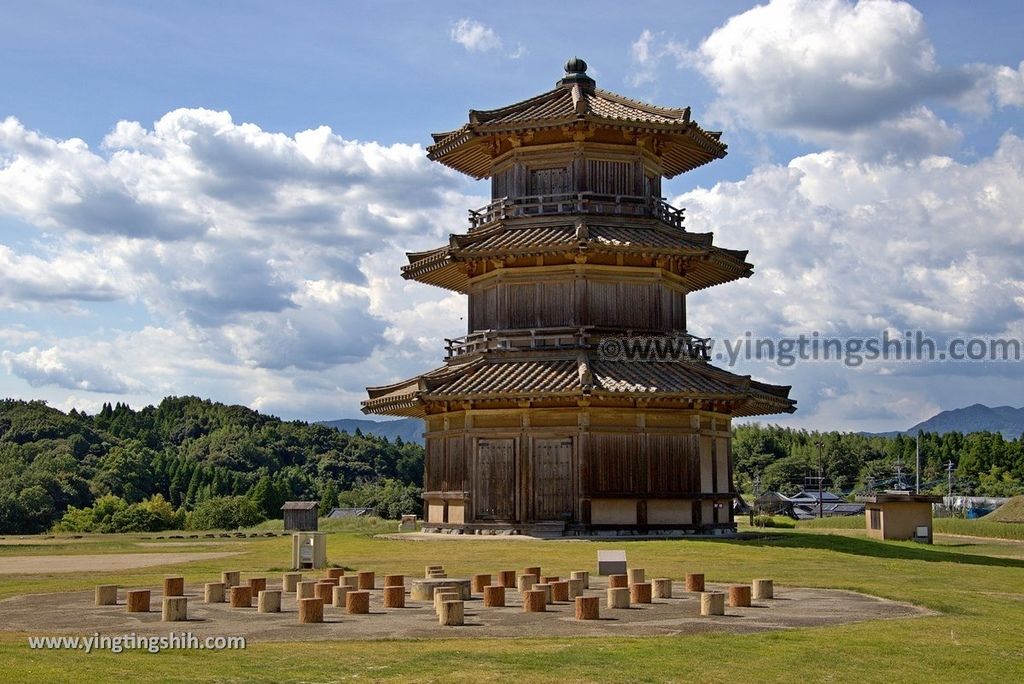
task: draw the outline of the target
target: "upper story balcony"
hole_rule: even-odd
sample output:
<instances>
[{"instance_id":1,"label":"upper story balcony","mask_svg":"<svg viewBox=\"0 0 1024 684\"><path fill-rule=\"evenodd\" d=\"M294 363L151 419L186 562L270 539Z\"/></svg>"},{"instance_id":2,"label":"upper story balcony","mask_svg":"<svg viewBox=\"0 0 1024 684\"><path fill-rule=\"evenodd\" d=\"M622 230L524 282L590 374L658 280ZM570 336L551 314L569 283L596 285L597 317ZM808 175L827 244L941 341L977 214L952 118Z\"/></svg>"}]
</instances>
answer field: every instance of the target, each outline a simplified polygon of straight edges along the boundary
<instances>
[{"instance_id":1,"label":"upper story balcony","mask_svg":"<svg viewBox=\"0 0 1024 684\"><path fill-rule=\"evenodd\" d=\"M663 198L646 196L614 195L584 192L525 196L512 198L506 197L498 198L482 208L468 211L471 230L483 227L500 220L526 217L582 214L595 215L642 217L659 219L674 227L682 229L684 218L684 210L668 204Z\"/></svg>"},{"instance_id":2,"label":"upper story balcony","mask_svg":"<svg viewBox=\"0 0 1024 684\"><path fill-rule=\"evenodd\" d=\"M493 351L595 349L602 353L611 353L621 360L644 361L678 361L682 360L709 361L711 354L711 339L694 336L680 331L671 331L659 333L647 331L617 330L592 326L557 327L511 330L482 330L454 339L446 339L446 361L474 354ZM615 340L614 346L607 343L609 339Z\"/></svg>"}]
</instances>

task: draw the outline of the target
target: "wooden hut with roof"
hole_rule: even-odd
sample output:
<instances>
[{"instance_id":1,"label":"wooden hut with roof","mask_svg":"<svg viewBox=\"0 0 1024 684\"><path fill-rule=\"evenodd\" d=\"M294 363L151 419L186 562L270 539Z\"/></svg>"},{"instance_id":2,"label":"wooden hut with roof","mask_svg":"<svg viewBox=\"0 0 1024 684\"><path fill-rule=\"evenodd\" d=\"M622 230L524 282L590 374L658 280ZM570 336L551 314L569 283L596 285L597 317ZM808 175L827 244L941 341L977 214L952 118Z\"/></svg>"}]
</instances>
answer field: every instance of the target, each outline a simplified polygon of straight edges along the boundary
<instances>
[{"instance_id":1,"label":"wooden hut with roof","mask_svg":"<svg viewBox=\"0 0 1024 684\"><path fill-rule=\"evenodd\" d=\"M402 276L468 295L468 334L448 341L444 366L411 379L369 389L363 412L426 419L425 530L482 533L584 534L597 533L721 533L734 530L730 419L796 410L787 387L765 384L715 368L708 361L706 341L687 334L686 298L689 293L752 275L745 252L716 247L711 233L690 233L683 227L683 212L661 198L661 182L726 155L719 133L706 131L690 118L690 111L649 105L597 88L582 60L572 59L554 89L527 100L491 111L470 111L468 123L453 132L434 134L428 157L478 179L491 178L492 202L470 213L468 232L450 236L449 245L410 255ZM622 354L623 339L655 335L682 341L687 353L672 363Z\"/></svg>"}]
</instances>

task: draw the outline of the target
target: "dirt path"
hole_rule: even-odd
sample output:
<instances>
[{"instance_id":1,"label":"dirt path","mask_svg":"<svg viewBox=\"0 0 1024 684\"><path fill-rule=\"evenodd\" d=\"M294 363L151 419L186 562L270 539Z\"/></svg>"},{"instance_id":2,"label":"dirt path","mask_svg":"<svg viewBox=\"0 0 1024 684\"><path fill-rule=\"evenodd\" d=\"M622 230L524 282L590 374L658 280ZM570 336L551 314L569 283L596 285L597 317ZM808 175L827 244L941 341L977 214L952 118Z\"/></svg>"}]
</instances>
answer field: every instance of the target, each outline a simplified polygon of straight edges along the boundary
<instances>
[{"instance_id":1,"label":"dirt path","mask_svg":"<svg viewBox=\"0 0 1024 684\"><path fill-rule=\"evenodd\" d=\"M123 570L189 562L199 560L220 558L238 555L239 552L170 552L161 553L92 554L88 555L35 555L0 557L0 574L41 574Z\"/></svg>"}]
</instances>

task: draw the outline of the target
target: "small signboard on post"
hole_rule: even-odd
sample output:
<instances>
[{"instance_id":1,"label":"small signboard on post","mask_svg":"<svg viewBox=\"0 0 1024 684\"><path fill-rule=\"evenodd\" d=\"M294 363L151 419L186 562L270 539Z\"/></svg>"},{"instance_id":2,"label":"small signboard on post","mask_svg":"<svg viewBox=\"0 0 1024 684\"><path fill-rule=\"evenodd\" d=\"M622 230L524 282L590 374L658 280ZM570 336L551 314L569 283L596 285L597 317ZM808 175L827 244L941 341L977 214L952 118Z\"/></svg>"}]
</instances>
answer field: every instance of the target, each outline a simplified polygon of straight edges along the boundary
<instances>
[{"instance_id":1,"label":"small signboard on post","mask_svg":"<svg viewBox=\"0 0 1024 684\"><path fill-rule=\"evenodd\" d=\"M598 575L604 576L616 574L626 574L627 570L626 552L623 550L603 550L598 552Z\"/></svg>"}]
</instances>

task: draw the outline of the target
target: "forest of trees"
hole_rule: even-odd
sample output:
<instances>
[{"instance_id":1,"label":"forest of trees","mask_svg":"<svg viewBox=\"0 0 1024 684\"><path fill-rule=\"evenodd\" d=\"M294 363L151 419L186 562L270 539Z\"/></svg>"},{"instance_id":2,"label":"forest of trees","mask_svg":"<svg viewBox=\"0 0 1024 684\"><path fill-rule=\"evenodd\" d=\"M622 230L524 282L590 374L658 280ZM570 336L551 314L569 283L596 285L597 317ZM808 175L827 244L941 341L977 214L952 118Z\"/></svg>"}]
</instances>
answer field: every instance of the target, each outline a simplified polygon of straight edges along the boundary
<instances>
[{"instance_id":1,"label":"forest of trees","mask_svg":"<svg viewBox=\"0 0 1024 684\"><path fill-rule=\"evenodd\" d=\"M282 501L294 499L319 500L324 511L338 504L370 506L386 516L419 511L423 471L423 452L420 446L358 433L352 435L318 424L280 420L241 406L229 406L192 397L168 397L157 406L136 411L124 404L108 405L92 416L72 410L68 415L39 401L0 400L0 533L30 533L48 530L55 525L66 531L104 531L164 529L186 525L196 530L204 521L249 523L279 517Z\"/></svg>"},{"instance_id":2,"label":"forest of trees","mask_svg":"<svg viewBox=\"0 0 1024 684\"><path fill-rule=\"evenodd\" d=\"M914 486L917 439L901 435L889 437L833 432L823 433L754 424L734 427L733 448L734 468L737 490L749 492L781 491L789 494L800 487L807 477L816 477L818 472L818 442L822 442L821 457L826 487L847 493L898 487L897 472L903 473L902 484L908 487ZM1024 444L1021 439L1007 440L998 433L979 432L967 434L953 432L944 434L922 433L920 440L922 492L946 494L951 479L954 493L987 496L1009 496L1024 494Z\"/></svg>"},{"instance_id":3,"label":"forest of trees","mask_svg":"<svg viewBox=\"0 0 1024 684\"><path fill-rule=\"evenodd\" d=\"M95 416L73 411L66 414L39 401L0 400L0 534L41 532L53 529L70 532L232 528L278 517L284 500L319 500L323 514L334 506L368 506L385 518L420 512L424 453L419 445L358 433L350 435L322 425L276 419L241 406L231 406L191 397L167 397L157 406L136 411L124 404L106 405ZM794 491L817 472L819 440L827 486L845 493L895 487L898 463L908 486L914 482L915 440L906 436L886 437L834 432L822 433L771 426L745 425L735 427L733 445L736 486L741 492ZM1002 496L1024 494L1024 443L992 433L924 433L921 440L923 490L944 494L948 484L947 464L952 463L953 490L957 493Z\"/></svg>"}]
</instances>

